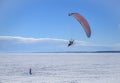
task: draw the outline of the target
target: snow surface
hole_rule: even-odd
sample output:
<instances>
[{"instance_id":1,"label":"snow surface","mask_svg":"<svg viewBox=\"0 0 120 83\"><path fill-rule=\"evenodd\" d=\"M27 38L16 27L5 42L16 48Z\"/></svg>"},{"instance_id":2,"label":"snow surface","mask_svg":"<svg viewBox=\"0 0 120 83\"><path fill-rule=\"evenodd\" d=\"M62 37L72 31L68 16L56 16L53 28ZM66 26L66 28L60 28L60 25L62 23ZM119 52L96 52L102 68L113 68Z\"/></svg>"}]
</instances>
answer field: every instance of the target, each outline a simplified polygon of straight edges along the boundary
<instances>
[{"instance_id":1,"label":"snow surface","mask_svg":"<svg viewBox=\"0 0 120 83\"><path fill-rule=\"evenodd\" d=\"M0 83L120 83L120 53L9 53L7 54L0 54ZM32 75L29 75L29 68L32 68Z\"/></svg>"}]
</instances>

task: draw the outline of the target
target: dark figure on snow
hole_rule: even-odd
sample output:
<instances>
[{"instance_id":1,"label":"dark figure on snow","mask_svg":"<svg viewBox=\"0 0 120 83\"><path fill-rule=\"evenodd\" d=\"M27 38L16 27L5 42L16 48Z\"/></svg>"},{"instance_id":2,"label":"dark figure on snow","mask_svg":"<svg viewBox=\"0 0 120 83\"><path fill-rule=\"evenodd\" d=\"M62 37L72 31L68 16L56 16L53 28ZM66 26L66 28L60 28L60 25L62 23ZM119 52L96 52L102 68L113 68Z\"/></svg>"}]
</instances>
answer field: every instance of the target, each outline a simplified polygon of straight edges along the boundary
<instances>
[{"instance_id":1,"label":"dark figure on snow","mask_svg":"<svg viewBox=\"0 0 120 83\"><path fill-rule=\"evenodd\" d=\"M29 74L32 75L32 69L30 67L29 72Z\"/></svg>"}]
</instances>

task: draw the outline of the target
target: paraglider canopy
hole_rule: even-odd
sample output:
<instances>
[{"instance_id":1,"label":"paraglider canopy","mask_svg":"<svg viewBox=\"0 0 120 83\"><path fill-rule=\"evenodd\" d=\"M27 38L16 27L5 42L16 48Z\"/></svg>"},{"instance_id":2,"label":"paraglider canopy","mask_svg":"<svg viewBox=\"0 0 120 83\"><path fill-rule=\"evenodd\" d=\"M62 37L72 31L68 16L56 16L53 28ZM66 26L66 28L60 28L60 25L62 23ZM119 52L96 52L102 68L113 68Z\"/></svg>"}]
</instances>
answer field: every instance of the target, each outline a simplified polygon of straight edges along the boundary
<instances>
[{"instance_id":1,"label":"paraglider canopy","mask_svg":"<svg viewBox=\"0 0 120 83\"><path fill-rule=\"evenodd\" d=\"M82 26L84 30L85 31L88 38L91 36L91 31L90 26L87 21L83 16L78 13L71 13L67 15L75 17Z\"/></svg>"}]
</instances>

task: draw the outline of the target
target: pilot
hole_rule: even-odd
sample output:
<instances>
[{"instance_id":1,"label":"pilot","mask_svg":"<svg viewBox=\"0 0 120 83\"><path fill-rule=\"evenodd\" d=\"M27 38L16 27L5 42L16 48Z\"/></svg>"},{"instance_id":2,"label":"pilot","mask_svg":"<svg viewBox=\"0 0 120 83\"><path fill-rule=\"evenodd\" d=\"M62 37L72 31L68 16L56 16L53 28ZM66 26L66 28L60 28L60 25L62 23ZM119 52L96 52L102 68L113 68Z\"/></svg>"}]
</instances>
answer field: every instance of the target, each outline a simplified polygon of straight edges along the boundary
<instances>
[{"instance_id":1,"label":"pilot","mask_svg":"<svg viewBox=\"0 0 120 83\"><path fill-rule=\"evenodd\" d=\"M68 47L72 45L74 42L74 40L69 40Z\"/></svg>"}]
</instances>

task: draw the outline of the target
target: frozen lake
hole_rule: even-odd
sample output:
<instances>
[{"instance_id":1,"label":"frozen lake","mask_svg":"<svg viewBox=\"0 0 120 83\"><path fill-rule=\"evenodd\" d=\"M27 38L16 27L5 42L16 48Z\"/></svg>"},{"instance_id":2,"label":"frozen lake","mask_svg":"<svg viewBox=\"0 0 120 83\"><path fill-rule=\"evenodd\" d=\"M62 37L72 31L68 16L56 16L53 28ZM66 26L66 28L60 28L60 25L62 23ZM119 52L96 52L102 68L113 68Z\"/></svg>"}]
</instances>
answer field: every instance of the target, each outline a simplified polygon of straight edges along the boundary
<instances>
[{"instance_id":1,"label":"frozen lake","mask_svg":"<svg viewBox=\"0 0 120 83\"><path fill-rule=\"evenodd\" d=\"M9 53L7 54L0 54L0 83L120 83L120 53ZM32 75L29 75L29 68L32 68Z\"/></svg>"}]
</instances>

